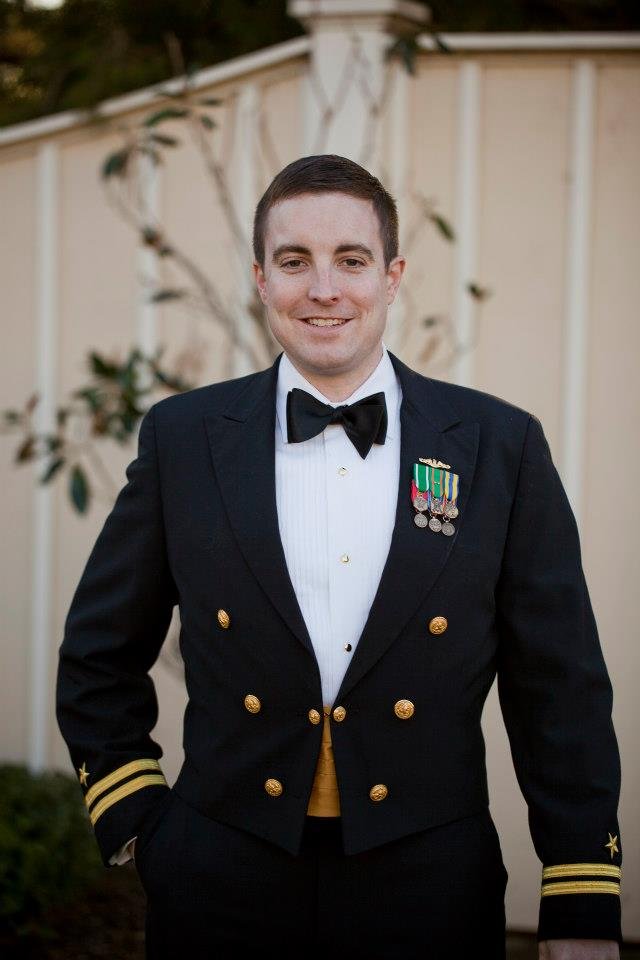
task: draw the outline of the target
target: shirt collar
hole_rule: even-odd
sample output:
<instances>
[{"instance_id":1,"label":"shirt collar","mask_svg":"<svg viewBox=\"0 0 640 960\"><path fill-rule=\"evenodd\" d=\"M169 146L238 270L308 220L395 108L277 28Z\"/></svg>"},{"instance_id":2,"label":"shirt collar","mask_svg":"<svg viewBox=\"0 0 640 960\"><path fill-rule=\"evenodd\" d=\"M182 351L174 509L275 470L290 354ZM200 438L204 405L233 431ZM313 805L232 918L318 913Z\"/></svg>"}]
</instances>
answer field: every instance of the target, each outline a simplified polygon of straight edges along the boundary
<instances>
[{"instance_id":1,"label":"shirt collar","mask_svg":"<svg viewBox=\"0 0 640 960\"><path fill-rule=\"evenodd\" d=\"M388 348L382 342L383 354L378 364L367 379L345 400L337 402L327 398L299 372L284 351L279 361L276 397L276 414L283 443L288 443L286 419L287 394L292 389L297 387L306 391L322 402L337 406L343 403L353 403L371 394L384 391L388 421L386 436L392 439L399 427L399 410L401 399L401 389L399 381L388 354Z\"/></svg>"}]
</instances>

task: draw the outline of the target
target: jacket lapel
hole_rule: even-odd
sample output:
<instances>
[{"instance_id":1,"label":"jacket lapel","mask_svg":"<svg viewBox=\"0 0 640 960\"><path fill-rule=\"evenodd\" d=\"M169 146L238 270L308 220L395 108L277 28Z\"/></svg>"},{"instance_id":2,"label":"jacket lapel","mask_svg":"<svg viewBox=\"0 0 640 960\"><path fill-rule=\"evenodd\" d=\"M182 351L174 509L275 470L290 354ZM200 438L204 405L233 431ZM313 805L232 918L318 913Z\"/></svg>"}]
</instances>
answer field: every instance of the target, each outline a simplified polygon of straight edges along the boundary
<instances>
[{"instance_id":1,"label":"jacket lapel","mask_svg":"<svg viewBox=\"0 0 640 960\"><path fill-rule=\"evenodd\" d=\"M400 411L401 431L400 473L395 525L388 555L374 600L354 654L336 698L338 704L386 651L429 593L455 545L464 518L476 462L480 428L478 422L463 422L444 397L437 381L422 377L388 352L400 380L403 394ZM459 475L458 518L453 522L457 532L450 537L416 526L413 519L416 511L411 502L410 489L413 465L421 457L433 457L446 463Z\"/></svg>"},{"instance_id":2,"label":"jacket lapel","mask_svg":"<svg viewBox=\"0 0 640 960\"><path fill-rule=\"evenodd\" d=\"M280 354L272 366L250 378L247 386L221 414L205 413L204 420L215 472L229 519L241 551L250 568L278 611L300 641L308 650L318 668L312 644L289 574L279 530L275 486L275 405L277 376Z\"/></svg>"}]
</instances>

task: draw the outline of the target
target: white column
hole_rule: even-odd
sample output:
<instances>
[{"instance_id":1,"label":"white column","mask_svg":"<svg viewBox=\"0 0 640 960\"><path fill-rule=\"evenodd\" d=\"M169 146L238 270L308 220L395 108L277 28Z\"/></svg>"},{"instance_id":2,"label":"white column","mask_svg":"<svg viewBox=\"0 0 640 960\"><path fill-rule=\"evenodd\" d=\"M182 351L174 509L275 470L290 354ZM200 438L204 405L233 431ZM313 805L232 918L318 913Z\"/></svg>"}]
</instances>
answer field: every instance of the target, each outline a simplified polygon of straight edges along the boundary
<instances>
[{"instance_id":1,"label":"white column","mask_svg":"<svg viewBox=\"0 0 640 960\"><path fill-rule=\"evenodd\" d=\"M140 243L138 247L138 262L140 281L138 288L138 305L136 319L136 343L145 354L149 356L157 347L157 304L150 302L150 296L160 283L160 267L158 255L150 246ZM139 194L147 225L158 225L160 217L160 166L156 166L148 156L140 156L138 172L139 180Z\"/></svg>"},{"instance_id":2,"label":"white column","mask_svg":"<svg viewBox=\"0 0 640 960\"><path fill-rule=\"evenodd\" d=\"M457 137L454 228L456 236L454 247L454 280L453 303L454 325L457 342L465 347L472 341L476 316L477 305L466 289L468 282L476 279L477 266L479 116L480 69L476 62L464 61L459 68L458 84ZM468 386L473 385L473 359L470 350L464 348L456 360L452 374L456 383Z\"/></svg>"},{"instance_id":3,"label":"white column","mask_svg":"<svg viewBox=\"0 0 640 960\"><path fill-rule=\"evenodd\" d=\"M53 520L54 490L52 484L43 485L34 482L32 544L31 631L29 653L29 727L28 760L31 770L37 772L46 768L49 752L49 733L53 712L52 679L52 652L54 647L52 582L53 560ZM37 158L37 225L35 282L36 286L35 358L37 391L40 400L34 412L34 428L37 433L55 431L55 414L58 336L58 147L54 141L46 141L39 148ZM46 461L39 459L34 464L34 480L44 472Z\"/></svg>"},{"instance_id":4,"label":"white column","mask_svg":"<svg viewBox=\"0 0 640 960\"><path fill-rule=\"evenodd\" d=\"M388 122L385 128L388 132L389 172L388 189L395 198L399 220L399 253L403 254L403 238L409 225L409 216L407 196L409 129L410 86L412 82L403 64L396 64L393 75L393 84L390 98ZM407 308L403 293L407 281L405 276L401 281L397 296L389 311L385 342L393 352L401 351L409 332L406 328L407 318Z\"/></svg>"},{"instance_id":5,"label":"white column","mask_svg":"<svg viewBox=\"0 0 640 960\"><path fill-rule=\"evenodd\" d=\"M253 261L251 241L251 228L257 197L256 161L258 154L258 124L259 92L255 83L244 83L238 95L234 128L235 138L233 147L234 169L229 171L230 179L233 184L232 197L239 227L246 232L240 242L233 241L233 267L235 275L235 289L237 293L233 300L234 321L244 340L248 341L255 336L255 325L247 308L253 293L254 283L251 265ZM230 376L242 376L254 370L251 360L241 348L235 348L233 355L233 369Z\"/></svg>"},{"instance_id":6,"label":"white column","mask_svg":"<svg viewBox=\"0 0 640 960\"><path fill-rule=\"evenodd\" d=\"M562 457L561 461L564 484L578 523L581 519L584 488L584 462L586 437L587 386L590 267L589 258L590 248L591 206L594 115L595 107L596 71L594 63L586 58L575 62L572 81L570 180L566 256L567 267L563 367L563 386Z\"/></svg>"},{"instance_id":7,"label":"white column","mask_svg":"<svg viewBox=\"0 0 640 960\"><path fill-rule=\"evenodd\" d=\"M362 154L368 142L371 104L379 102L384 82L386 49L397 34L423 26L428 21L430 13L427 7L409 0L289 0L287 11L289 15L301 21L311 35L311 55L308 80L303 93L304 124L303 133L306 153L336 153L362 163L364 159ZM376 161L366 158L366 165L370 170Z\"/></svg>"}]
</instances>

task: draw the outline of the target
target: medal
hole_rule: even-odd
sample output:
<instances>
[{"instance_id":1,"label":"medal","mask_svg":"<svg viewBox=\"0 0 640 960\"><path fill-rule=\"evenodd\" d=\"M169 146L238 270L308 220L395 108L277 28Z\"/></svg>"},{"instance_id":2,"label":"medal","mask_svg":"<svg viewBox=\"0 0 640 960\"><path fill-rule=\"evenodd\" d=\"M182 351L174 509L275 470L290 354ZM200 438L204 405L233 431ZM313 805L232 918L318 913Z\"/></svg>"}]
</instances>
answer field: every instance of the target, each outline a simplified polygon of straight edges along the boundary
<instances>
[{"instance_id":1,"label":"medal","mask_svg":"<svg viewBox=\"0 0 640 960\"><path fill-rule=\"evenodd\" d=\"M418 462L414 463L411 484L411 501L417 513L414 517L415 524L420 528L428 527L434 533L442 532L446 537L454 536L455 528L450 521L458 516L457 502L459 487L459 476L450 471L450 465L431 458L419 458Z\"/></svg>"}]
</instances>

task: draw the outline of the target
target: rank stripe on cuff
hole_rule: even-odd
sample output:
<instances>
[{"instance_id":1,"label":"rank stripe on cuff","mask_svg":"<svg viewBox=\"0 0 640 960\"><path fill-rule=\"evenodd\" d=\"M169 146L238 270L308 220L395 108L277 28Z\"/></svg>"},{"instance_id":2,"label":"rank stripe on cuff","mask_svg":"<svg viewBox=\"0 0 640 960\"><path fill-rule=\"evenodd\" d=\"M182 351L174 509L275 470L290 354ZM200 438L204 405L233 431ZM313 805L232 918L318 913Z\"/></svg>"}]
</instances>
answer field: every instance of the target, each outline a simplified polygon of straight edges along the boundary
<instances>
[{"instance_id":1,"label":"rank stripe on cuff","mask_svg":"<svg viewBox=\"0 0 640 960\"><path fill-rule=\"evenodd\" d=\"M541 897L560 895L581 894L607 894L620 895L620 887L619 883L607 881L562 881L542 885L541 892Z\"/></svg>"},{"instance_id":2,"label":"rank stripe on cuff","mask_svg":"<svg viewBox=\"0 0 640 960\"><path fill-rule=\"evenodd\" d=\"M564 864L547 867L542 870L542 880L566 877L581 876L588 877L592 876L609 877L620 880L622 872L620 867L614 865L603 863L576 863L572 864Z\"/></svg>"},{"instance_id":3,"label":"rank stripe on cuff","mask_svg":"<svg viewBox=\"0 0 640 960\"><path fill-rule=\"evenodd\" d=\"M143 770L160 770L160 766L158 761L154 759L141 759L132 761L116 769L93 785L87 792L84 799L87 807L91 806L95 799L111 787L133 774Z\"/></svg>"},{"instance_id":4,"label":"rank stripe on cuff","mask_svg":"<svg viewBox=\"0 0 640 960\"><path fill-rule=\"evenodd\" d=\"M114 804L122 800L131 794L145 787L161 785L168 786L163 774L149 774L141 776L129 781L105 796L94 807L89 814L91 822L94 826L102 814Z\"/></svg>"}]
</instances>

